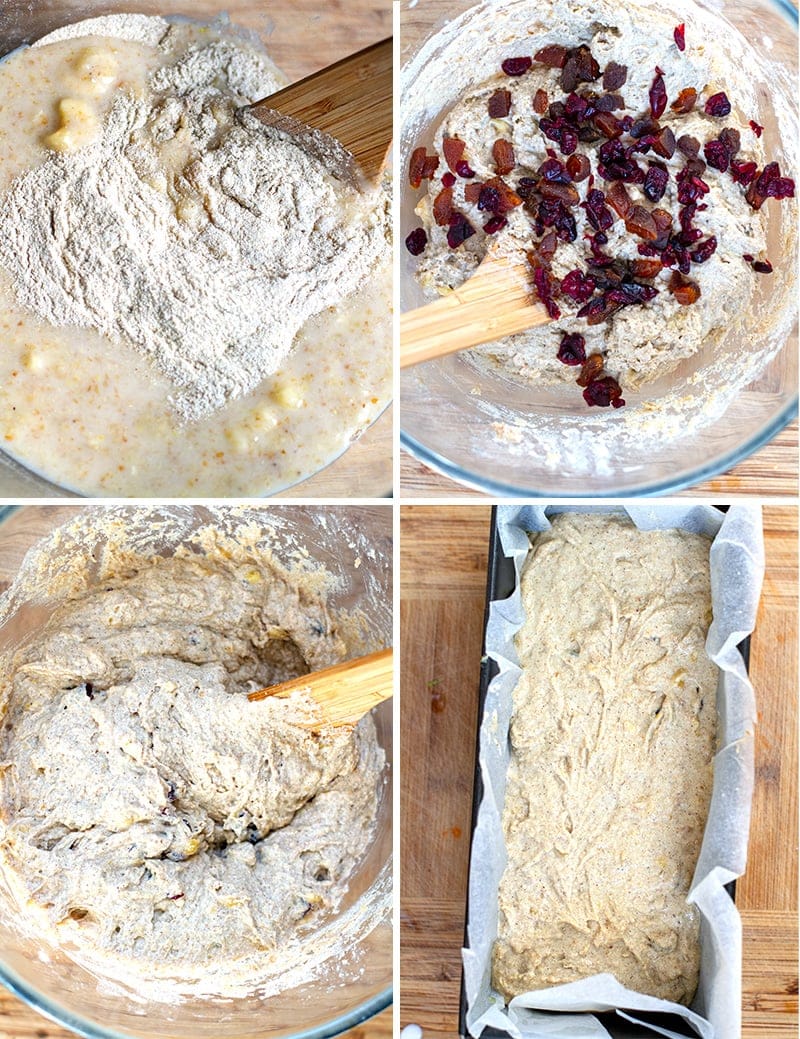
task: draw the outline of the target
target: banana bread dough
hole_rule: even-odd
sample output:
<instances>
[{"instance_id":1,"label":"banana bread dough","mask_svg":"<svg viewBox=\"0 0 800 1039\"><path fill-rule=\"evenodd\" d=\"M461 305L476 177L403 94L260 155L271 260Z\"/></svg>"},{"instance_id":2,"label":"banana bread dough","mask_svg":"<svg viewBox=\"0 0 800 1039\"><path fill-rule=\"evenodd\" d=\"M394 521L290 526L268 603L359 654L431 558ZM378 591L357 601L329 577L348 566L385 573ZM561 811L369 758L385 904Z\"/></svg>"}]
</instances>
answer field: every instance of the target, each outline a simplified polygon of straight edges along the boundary
<instances>
[{"instance_id":1,"label":"banana bread dough","mask_svg":"<svg viewBox=\"0 0 800 1039\"><path fill-rule=\"evenodd\" d=\"M710 167L702 174L710 189L693 221L705 238L715 236L719 248L706 262L692 263L689 277L699 285L702 294L696 305L681 306L667 288L673 271L665 268L652 282L659 294L645 305L623 307L609 321L593 325L575 316L583 304L559 295L560 319L476 349L470 356L522 382L575 382L576 369L557 360L560 342L566 332L580 333L586 339L586 354L603 353L607 370L629 389L651 382L697 352L709 338L719 338L752 297L759 276L742 257L764 255L767 206L755 212L729 174ZM636 4L621 5L604 0L589 4L550 0L537 6L527 40L511 40L497 62L516 54L530 54L547 45L588 46L602 70L612 62L626 67L627 79L618 92L626 106L614 114L639 119L650 115L648 95L658 66L663 72L669 102L659 124L672 130L676 138L687 135L705 143L726 127L733 127L742 135L738 159L764 164L764 148L747 121L758 117L746 71L731 66L723 40L698 40L689 32L684 53L674 43L675 14ZM471 87L436 130L432 149L442 157L444 136L466 141L465 156L479 183L495 176L494 142L499 138L514 145L515 167L504 179L513 187L523 178L533 178L549 153L564 163L566 156L540 132L532 99L543 89L551 102L566 100L559 84L560 71L535 62L531 70L519 77L502 74ZM506 213L508 226L493 236L482 231L488 214L463 198L470 181L456 178L455 207L466 215L476 234L457 249L447 247L448 226L436 225L432 209L448 167L443 157L417 209L430 241L418 264L417 277L430 294L446 293L472 274L491 246L524 262L528 250L541 238L525 205ZM590 253L585 236L595 233L581 204L570 210L578 227L575 241L559 241L551 269L558 282L574 269L597 274L586 262ZM686 165L686 156L677 148L671 158L638 155L643 170L654 160L670 171L665 195L655 204L672 214L679 229L676 173ZM642 239L628 232L614 210L605 253L621 261L637 260ZM582 203L591 187L607 192L610 184L597 171L600 141L577 146L590 160L592 176L576 185ZM726 119L707 115L702 107L709 96L726 90L734 109ZM510 113L503 119L488 117L487 102L498 88L511 92ZM690 114L677 114L669 107L683 88L696 88L698 103ZM639 185L625 184L633 201L653 209ZM600 81L579 86L579 92L604 91Z\"/></svg>"},{"instance_id":2,"label":"banana bread dough","mask_svg":"<svg viewBox=\"0 0 800 1039\"><path fill-rule=\"evenodd\" d=\"M644 532L619 516L564 514L554 517L551 529L534 537L521 584L526 620L516 639L522 673L514 693L510 764L503 819L508 860L499 891L499 929L493 957L493 984L506 997L607 972L629 989L687 1004L696 990L699 967L699 918L686 898L699 852L709 806L715 745L717 669L703 651L711 614L708 540L679 530Z\"/></svg>"},{"instance_id":3,"label":"banana bread dough","mask_svg":"<svg viewBox=\"0 0 800 1039\"><path fill-rule=\"evenodd\" d=\"M282 569L192 555L154 561L129 577L112 580L58 607L45 626L5 664L0 843L0 860L27 912L34 913L54 940L112 975L132 973L147 978L207 978L217 972L254 974L274 962L287 969L295 950L343 899L349 879L372 837L384 758L369 717L357 727L311 731L300 726L304 713L297 699L249 703L245 692L339 662L347 652L323 598Z\"/></svg>"}]
</instances>

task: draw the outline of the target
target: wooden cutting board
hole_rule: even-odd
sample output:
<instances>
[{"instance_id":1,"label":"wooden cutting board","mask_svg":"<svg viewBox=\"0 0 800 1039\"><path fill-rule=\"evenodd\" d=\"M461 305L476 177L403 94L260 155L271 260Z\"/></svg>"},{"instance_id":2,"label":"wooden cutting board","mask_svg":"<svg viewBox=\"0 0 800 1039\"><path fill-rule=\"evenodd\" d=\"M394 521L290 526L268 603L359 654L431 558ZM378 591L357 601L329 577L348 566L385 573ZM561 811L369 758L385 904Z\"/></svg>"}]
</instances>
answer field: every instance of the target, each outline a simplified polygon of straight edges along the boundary
<instances>
[{"instance_id":1,"label":"wooden cutting board","mask_svg":"<svg viewBox=\"0 0 800 1039\"><path fill-rule=\"evenodd\" d=\"M464 899L466 891L478 689L490 516L488 506L406 506L401 509L401 1026L417 1022L428 1037L457 1035ZM747 874L737 883L737 901L744 925L743 1039L786 1039L797 1036L798 975L797 970L797 509L769 507L764 509L767 570L757 628L752 639L750 670L758 698L757 770Z\"/></svg>"}]
</instances>

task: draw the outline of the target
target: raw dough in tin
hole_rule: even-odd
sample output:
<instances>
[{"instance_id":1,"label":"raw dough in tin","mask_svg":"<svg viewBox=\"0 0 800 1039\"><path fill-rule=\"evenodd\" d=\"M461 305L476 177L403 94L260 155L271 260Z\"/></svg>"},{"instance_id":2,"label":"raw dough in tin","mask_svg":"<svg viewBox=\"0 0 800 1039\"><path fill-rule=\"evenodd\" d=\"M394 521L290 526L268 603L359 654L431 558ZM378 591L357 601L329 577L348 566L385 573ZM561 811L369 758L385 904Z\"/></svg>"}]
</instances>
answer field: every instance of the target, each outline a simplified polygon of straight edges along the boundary
<instances>
[{"instance_id":1,"label":"raw dough in tin","mask_svg":"<svg viewBox=\"0 0 800 1039\"><path fill-rule=\"evenodd\" d=\"M607 972L629 989L677 1002L689 1004L697 987L699 960L699 914L686 900L704 832L710 799L716 735L716 668L703 649L711 615L708 539L681 531L640 531L625 517L567 513L554 517L551 530L535 535L521 583L526 620L516 639L522 674L514 691L510 763L503 818L508 860L499 891L499 929L493 957L493 984L506 997Z\"/></svg>"},{"instance_id":2,"label":"raw dough in tin","mask_svg":"<svg viewBox=\"0 0 800 1039\"><path fill-rule=\"evenodd\" d=\"M131 972L146 977L206 978L219 969L246 977L273 963L290 966L293 952L340 902L373 833L384 757L369 717L355 729L311 731L299 726L304 708L295 700L248 702L245 692L339 662L347 650L323 598L282 568L184 555L156 561L58 607L46 625L5 664L0 859L18 894L56 940L114 974Z\"/></svg>"}]
</instances>

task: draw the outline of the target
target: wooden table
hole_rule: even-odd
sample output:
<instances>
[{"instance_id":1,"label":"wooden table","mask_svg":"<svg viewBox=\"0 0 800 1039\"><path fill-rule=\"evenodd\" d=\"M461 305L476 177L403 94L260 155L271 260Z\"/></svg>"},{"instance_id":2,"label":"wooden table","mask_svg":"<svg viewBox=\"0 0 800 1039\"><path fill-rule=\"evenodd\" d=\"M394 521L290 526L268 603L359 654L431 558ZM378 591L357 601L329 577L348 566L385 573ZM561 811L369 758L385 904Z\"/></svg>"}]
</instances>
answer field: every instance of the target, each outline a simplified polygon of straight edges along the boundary
<instances>
[{"instance_id":1,"label":"wooden table","mask_svg":"<svg viewBox=\"0 0 800 1039\"><path fill-rule=\"evenodd\" d=\"M733 496L756 495L760 497L781 496L796 496L798 491L798 423L795 421L764 447L728 472L680 493L684 496L705 496L712 495ZM487 497L435 472L404 451L401 453L400 486L404 498L415 497Z\"/></svg>"},{"instance_id":2,"label":"wooden table","mask_svg":"<svg viewBox=\"0 0 800 1039\"><path fill-rule=\"evenodd\" d=\"M481 648L490 511L487 506L406 506L401 509L401 636L402 668L401 709L401 1026L414 1022L422 1026L427 1036L456 1036L461 965L460 956L467 877L479 667ZM795 508L767 507L764 511L767 570L757 628L752 640L750 668L758 699L757 770L748 870L737 886L737 900L744 926L743 1039L786 1039L797 1036L797 512Z\"/></svg>"}]
</instances>

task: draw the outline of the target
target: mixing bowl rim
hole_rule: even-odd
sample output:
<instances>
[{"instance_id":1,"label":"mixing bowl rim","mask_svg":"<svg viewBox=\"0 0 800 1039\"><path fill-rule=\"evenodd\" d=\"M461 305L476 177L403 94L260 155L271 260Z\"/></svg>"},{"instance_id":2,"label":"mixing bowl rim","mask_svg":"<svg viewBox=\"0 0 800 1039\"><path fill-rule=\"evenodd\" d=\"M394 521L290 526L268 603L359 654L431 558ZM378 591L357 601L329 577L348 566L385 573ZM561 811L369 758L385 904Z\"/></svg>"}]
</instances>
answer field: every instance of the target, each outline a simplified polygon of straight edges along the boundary
<instances>
[{"instance_id":1,"label":"mixing bowl rim","mask_svg":"<svg viewBox=\"0 0 800 1039\"><path fill-rule=\"evenodd\" d=\"M610 487L601 490L567 491L550 488L526 488L489 479L468 471L426 447L405 430L401 429L400 444L415 458L434 471L476 491L499 497L556 498L580 499L649 497L687 489L724 472L743 461L770 441L798 416L798 395L796 394L768 424L748 441L711 462L699 466L682 476L618 488Z\"/></svg>"}]
</instances>

